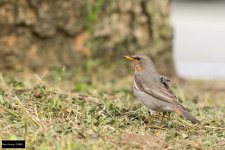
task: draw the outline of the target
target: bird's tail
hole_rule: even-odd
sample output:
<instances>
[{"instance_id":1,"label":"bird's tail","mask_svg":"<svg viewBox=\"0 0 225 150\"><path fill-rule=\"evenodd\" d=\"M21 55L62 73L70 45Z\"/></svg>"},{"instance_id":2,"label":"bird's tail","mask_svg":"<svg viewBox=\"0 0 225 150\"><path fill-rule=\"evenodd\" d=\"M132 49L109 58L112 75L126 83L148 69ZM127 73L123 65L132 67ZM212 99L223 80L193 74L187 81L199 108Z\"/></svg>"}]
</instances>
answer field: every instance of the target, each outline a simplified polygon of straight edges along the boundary
<instances>
[{"instance_id":1,"label":"bird's tail","mask_svg":"<svg viewBox=\"0 0 225 150\"><path fill-rule=\"evenodd\" d=\"M189 120L194 124L200 124L201 122L193 116L186 110L181 108L181 109L178 110L178 113L184 117Z\"/></svg>"}]
</instances>

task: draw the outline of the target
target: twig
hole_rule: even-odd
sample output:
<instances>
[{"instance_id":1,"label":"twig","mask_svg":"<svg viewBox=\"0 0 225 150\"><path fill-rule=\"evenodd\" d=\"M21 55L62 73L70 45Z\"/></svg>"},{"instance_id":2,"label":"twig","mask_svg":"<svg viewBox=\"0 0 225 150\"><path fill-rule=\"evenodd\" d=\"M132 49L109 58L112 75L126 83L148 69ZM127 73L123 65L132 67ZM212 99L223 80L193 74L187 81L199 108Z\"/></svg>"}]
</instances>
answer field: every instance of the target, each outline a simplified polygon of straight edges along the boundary
<instances>
[{"instance_id":1,"label":"twig","mask_svg":"<svg viewBox=\"0 0 225 150\"><path fill-rule=\"evenodd\" d=\"M225 128L212 126L203 126L206 128L214 129L225 130Z\"/></svg>"}]
</instances>

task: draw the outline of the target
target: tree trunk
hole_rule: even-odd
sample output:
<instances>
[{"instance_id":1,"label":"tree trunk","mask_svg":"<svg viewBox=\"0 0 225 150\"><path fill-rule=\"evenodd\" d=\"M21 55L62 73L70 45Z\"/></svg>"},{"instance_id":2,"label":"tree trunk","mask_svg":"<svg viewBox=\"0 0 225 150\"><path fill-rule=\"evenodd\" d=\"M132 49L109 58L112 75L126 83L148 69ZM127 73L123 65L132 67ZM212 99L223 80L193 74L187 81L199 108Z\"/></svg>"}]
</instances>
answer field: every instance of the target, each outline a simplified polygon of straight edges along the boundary
<instances>
[{"instance_id":1,"label":"tree trunk","mask_svg":"<svg viewBox=\"0 0 225 150\"><path fill-rule=\"evenodd\" d=\"M0 3L0 68L19 68L25 66L34 69L53 66L59 64L69 66L80 66L80 63L87 59L102 58L112 61L116 60L120 63L123 55L139 53L144 53L150 56L162 72L173 73L172 48L171 40L172 38L172 32L169 15L170 13L170 0L164 0L162 1L156 0L82 0L2 0ZM168 68L163 67L165 63Z\"/></svg>"}]
</instances>

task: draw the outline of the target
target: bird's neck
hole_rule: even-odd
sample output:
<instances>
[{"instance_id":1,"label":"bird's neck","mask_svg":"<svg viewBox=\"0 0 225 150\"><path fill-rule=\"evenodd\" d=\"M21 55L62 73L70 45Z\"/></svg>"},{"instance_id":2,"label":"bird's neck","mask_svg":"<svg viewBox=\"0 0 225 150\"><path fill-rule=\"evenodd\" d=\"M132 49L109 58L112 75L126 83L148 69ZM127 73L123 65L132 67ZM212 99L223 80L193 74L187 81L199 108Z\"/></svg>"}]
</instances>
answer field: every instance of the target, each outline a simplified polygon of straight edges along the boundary
<instances>
[{"instance_id":1,"label":"bird's neck","mask_svg":"<svg viewBox=\"0 0 225 150\"><path fill-rule=\"evenodd\" d=\"M154 67L155 66L148 67L144 65L139 64L135 64L135 73L142 73L146 72L150 73L148 72L153 73L157 73Z\"/></svg>"},{"instance_id":2,"label":"bird's neck","mask_svg":"<svg viewBox=\"0 0 225 150\"><path fill-rule=\"evenodd\" d=\"M145 67L144 66L139 64L135 64L135 73L139 73L144 71L145 69Z\"/></svg>"}]
</instances>

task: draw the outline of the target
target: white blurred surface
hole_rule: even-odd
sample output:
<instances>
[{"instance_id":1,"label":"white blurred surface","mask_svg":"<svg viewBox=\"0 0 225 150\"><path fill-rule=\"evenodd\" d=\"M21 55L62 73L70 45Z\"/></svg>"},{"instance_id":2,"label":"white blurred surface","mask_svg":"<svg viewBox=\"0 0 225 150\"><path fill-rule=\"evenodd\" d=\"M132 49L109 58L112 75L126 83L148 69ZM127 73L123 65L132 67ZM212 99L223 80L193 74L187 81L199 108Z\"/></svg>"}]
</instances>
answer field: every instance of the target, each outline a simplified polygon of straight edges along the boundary
<instances>
[{"instance_id":1,"label":"white blurred surface","mask_svg":"<svg viewBox=\"0 0 225 150\"><path fill-rule=\"evenodd\" d=\"M221 78L225 79L225 1L208 0L203 1L181 0L173 0L172 3L172 21L175 33L174 38L174 56L177 73L182 77L187 78L205 78Z\"/></svg>"}]
</instances>

